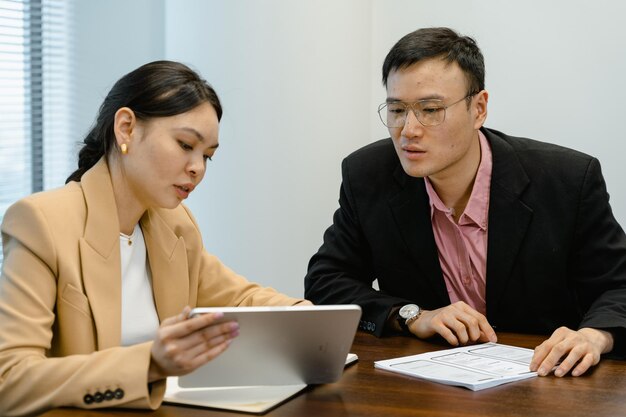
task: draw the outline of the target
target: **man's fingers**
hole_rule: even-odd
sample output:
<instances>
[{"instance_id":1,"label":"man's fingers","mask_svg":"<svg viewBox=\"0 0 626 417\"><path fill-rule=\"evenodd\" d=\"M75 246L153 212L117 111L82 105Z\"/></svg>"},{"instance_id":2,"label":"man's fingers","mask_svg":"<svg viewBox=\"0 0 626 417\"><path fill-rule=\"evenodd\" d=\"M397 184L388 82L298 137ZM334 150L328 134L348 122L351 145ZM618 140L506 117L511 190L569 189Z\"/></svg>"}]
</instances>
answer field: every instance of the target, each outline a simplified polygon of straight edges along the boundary
<instances>
[{"instance_id":1,"label":"man's fingers","mask_svg":"<svg viewBox=\"0 0 626 417\"><path fill-rule=\"evenodd\" d=\"M465 331L468 336L467 340L463 340L462 344L465 344L469 342L473 342L478 340L480 336L480 330L479 323L478 319L471 314L464 313L459 316L458 320L463 324Z\"/></svg>"},{"instance_id":2,"label":"man's fingers","mask_svg":"<svg viewBox=\"0 0 626 417\"><path fill-rule=\"evenodd\" d=\"M485 316L475 310L464 302L457 302L440 309L423 313L421 317L415 322L414 332L419 337L429 337L434 334L438 334L444 338L448 343L455 346L460 344L463 345L481 340L481 337L485 341L497 341L495 333L489 324Z\"/></svg>"},{"instance_id":3,"label":"man's fingers","mask_svg":"<svg viewBox=\"0 0 626 417\"><path fill-rule=\"evenodd\" d=\"M572 349L562 361L554 371L554 376L561 377L567 374L581 359L583 352L579 349Z\"/></svg>"},{"instance_id":4,"label":"man's fingers","mask_svg":"<svg viewBox=\"0 0 626 417\"><path fill-rule=\"evenodd\" d=\"M479 325L481 337L477 340L488 342L497 342L497 336L495 331L492 326L488 323L487 319L483 316L484 320L479 320Z\"/></svg>"},{"instance_id":5,"label":"man's fingers","mask_svg":"<svg viewBox=\"0 0 626 417\"><path fill-rule=\"evenodd\" d=\"M552 352L555 346L564 340L563 332L558 329L551 335L551 337L543 342L535 348L529 367L531 371L537 371L541 375L540 369L541 367ZM548 362L542 371L545 371L544 376L553 367L560 358L560 355L552 364L550 367ZM547 372L545 368L548 368Z\"/></svg>"},{"instance_id":6,"label":"man's fingers","mask_svg":"<svg viewBox=\"0 0 626 417\"><path fill-rule=\"evenodd\" d=\"M474 341L485 341L495 342L498 340L495 332L485 316L468 305L464 303L460 303L459 308L461 308L467 318L465 322L470 330L471 340Z\"/></svg>"},{"instance_id":7,"label":"man's fingers","mask_svg":"<svg viewBox=\"0 0 626 417\"><path fill-rule=\"evenodd\" d=\"M593 357L595 356L591 354L586 354L576 367L572 370L571 374L576 377L581 375L585 373L588 369L595 365L599 362L599 358Z\"/></svg>"},{"instance_id":8,"label":"man's fingers","mask_svg":"<svg viewBox=\"0 0 626 417\"><path fill-rule=\"evenodd\" d=\"M546 345L547 341L545 341L535 348L533 356L529 365L529 369L534 372L538 370L540 365L545 359L550 350Z\"/></svg>"},{"instance_id":9,"label":"man's fingers","mask_svg":"<svg viewBox=\"0 0 626 417\"><path fill-rule=\"evenodd\" d=\"M589 337L589 333L593 336L597 334L603 337L602 333L591 332L583 330L579 331L575 331L562 327L554 331L549 339L545 341L536 348L529 367L531 371L536 371L539 375L544 376L549 374L554 369L555 376L560 377L565 375L571 371L572 376L577 376L581 375L599 362L602 351L603 343L598 344L594 339Z\"/></svg>"},{"instance_id":10,"label":"man's fingers","mask_svg":"<svg viewBox=\"0 0 626 417\"><path fill-rule=\"evenodd\" d=\"M435 332L445 339L450 345L457 346L459 345L459 341L454 332L453 332L447 327L442 323L434 328Z\"/></svg>"},{"instance_id":11,"label":"man's fingers","mask_svg":"<svg viewBox=\"0 0 626 417\"><path fill-rule=\"evenodd\" d=\"M563 345L563 344L559 343L554 345L544 359L539 365L537 371L540 376L545 376L552 372L553 369L565 354L566 350Z\"/></svg>"},{"instance_id":12,"label":"man's fingers","mask_svg":"<svg viewBox=\"0 0 626 417\"><path fill-rule=\"evenodd\" d=\"M446 326L452 330L455 334L458 340L459 344L464 345L468 343L469 339L468 330L466 324L455 317L451 317L446 323Z\"/></svg>"}]
</instances>

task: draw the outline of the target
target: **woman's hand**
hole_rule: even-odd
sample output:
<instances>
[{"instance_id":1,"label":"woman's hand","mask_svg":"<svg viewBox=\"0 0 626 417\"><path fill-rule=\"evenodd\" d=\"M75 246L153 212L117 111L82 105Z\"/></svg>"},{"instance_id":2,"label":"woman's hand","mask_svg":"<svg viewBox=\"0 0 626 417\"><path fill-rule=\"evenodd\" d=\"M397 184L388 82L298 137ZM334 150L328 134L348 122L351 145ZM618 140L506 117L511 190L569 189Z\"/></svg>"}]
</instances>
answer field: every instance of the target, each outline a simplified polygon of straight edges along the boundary
<instances>
[{"instance_id":1,"label":"woman's hand","mask_svg":"<svg viewBox=\"0 0 626 417\"><path fill-rule=\"evenodd\" d=\"M151 359L148 377L148 381L152 382L171 376L178 376L186 374L198 368L216 357L224 351L239 333L239 324L233 321L215 324L223 317L223 313L204 314L188 319L190 308L186 306L179 315L164 320L157 332L151 351Z\"/></svg>"}]
</instances>

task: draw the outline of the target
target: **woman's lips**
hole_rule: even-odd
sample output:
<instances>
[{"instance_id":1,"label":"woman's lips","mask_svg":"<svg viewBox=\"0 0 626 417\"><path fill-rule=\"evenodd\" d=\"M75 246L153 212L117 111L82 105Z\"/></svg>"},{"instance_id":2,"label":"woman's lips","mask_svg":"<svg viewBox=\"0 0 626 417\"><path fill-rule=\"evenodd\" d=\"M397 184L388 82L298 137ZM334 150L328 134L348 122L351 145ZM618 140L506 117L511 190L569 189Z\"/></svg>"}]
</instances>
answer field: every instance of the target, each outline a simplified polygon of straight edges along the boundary
<instances>
[{"instance_id":1,"label":"woman's lips","mask_svg":"<svg viewBox=\"0 0 626 417\"><path fill-rule=\"evenodd\" d=\"M184 185L174 185L174 186L179 197L183 199L186 199L189 195L193 189L193 187L189 187Z\"/></svg>"}]
</instances>

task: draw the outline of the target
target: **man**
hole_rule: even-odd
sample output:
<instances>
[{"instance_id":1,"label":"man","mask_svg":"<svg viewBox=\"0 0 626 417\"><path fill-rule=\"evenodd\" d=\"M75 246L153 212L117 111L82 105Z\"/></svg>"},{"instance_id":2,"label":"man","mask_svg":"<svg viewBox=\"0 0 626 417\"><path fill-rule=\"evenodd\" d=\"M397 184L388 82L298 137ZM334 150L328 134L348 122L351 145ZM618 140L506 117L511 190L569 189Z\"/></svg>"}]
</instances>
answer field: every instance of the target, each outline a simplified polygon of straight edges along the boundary
<instances>
[{"instance_id":1,"label":"man","mask_svg":"<svg viewBox=\"0 0 626 417\"><path fill-rule=\"evenodd\" d=\"M559 363L554 375L581 375L600 360L601 355L612 351L622 353L621 341L626 327L626 236L612 214L598 160L590 156L558 146L516 137L483 127L487 114L488 94L484 87L484 59L475 41L444 27L415 30L401 39L388 53L383 66L383 80L388 100L379 107L379 115L392 136L355 151L343 161L340 206L317 254L312 257L305 281L305 297L316 303L357 303L364 309L360 328L379 336L388 331L404 331L424 339L438 334L453 345L497 340L494 330L551 334L536 350L530 368L545 376ZM381 291L371 288L376 278Z\"/></svg>"}]
</instances>

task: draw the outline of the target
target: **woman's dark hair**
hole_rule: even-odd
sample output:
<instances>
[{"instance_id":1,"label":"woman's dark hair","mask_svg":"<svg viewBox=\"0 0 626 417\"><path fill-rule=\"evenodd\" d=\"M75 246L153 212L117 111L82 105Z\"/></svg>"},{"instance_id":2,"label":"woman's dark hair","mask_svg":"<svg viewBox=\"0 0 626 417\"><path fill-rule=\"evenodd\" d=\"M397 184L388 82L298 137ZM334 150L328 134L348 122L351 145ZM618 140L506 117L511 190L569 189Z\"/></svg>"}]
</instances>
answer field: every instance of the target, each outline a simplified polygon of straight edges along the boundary
<instances>
[{"instance_id":1,"label":"woman's dark hair","mask_svg":"<svg viewBox=\"0 0 626 417\"><path fill-rule=\"evenodd\" d=\"M66 182L79 181L84 173L97 163L100 158L107 155L117 146L113 129L115 114L122 107L131 108L138 120L147 120L151 118L172 116L186 112L205 102L209 103L215 110L219 121L222 115L222 109L219 98L213 88L193 70L181 63L170 61L156 61L144 65L125 75L113 86L100 107L96 121L84 140L84 145L79 153L78 169L69 176Z\"/></svg>"},{"instance_id":2,"label":"woman's dark hair","mask_svg":"<svg viewBox=\"0 0 626 417\"><path fill-rule=\"evenodd\" d=\"M386 56L382 70L382 77L383 85L387 87L387 80L391 71L406 68L424 59L440 57L450 63L456 62L465 74L468 82L469 93L476 93L482 91L485 87L485 69L483 56L474 39L467 36L461 36L450 28L440 27L419 29L406 35L395 44Z\"/></svg>"}]
</instances>

